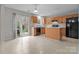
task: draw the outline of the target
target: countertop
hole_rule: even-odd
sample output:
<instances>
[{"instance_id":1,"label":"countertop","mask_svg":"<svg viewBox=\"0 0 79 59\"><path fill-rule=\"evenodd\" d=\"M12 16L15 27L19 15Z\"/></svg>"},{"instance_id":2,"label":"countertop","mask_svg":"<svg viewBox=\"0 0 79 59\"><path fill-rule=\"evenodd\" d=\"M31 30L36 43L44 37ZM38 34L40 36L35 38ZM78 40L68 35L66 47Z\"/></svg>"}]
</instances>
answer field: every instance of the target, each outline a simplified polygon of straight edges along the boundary
<instances>
[{"instance_id":1,"label":"countertop","mask_svg":"<svg viewBox=\"0 0 79 59\"><path fill-rule=\"evenodd\" d=\"M66 28L64 27L45 27L48 28Z\"/></svg>"},{"instance_id":2,"label":"countertop","mask_svg":"<svg viewBox=\"0 0 79 59\"><path fill-rule=\"evenodd\" d=\"M45 27L48 28L65 28L65 26L61 25L57 27L53 27L50 25Z\"/></svg>"}]
</instances>

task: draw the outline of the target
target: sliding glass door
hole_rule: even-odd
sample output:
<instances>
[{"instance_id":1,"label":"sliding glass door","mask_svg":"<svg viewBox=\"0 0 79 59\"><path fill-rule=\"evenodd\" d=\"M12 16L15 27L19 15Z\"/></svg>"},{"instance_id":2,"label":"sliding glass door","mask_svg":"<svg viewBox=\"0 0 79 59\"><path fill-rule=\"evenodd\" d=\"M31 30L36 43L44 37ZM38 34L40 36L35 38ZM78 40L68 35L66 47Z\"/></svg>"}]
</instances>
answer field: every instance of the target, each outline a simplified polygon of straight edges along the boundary
<instances>
[{"instance_id":1,"label":"sliding glass door","mask_svg":"<svg viewBox=\"0 0 79 59\"><path fill-rule=\"evenodd\" d=\"M27 16L18 14L16 14L15 19L16 26L15 24L16 32L16 36L21 36L19 37L23 36L26 36L28 33L28 23Z\"/></svg>"}]
</instances>

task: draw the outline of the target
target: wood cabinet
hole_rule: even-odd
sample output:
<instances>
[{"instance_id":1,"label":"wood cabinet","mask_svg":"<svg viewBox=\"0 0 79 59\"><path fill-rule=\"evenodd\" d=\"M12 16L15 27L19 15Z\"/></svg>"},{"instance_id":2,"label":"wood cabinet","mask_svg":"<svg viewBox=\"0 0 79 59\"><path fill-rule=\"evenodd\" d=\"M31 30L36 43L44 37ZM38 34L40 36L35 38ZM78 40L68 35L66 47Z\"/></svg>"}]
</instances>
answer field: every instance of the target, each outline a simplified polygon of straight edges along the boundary
<instances>
[{"instance_id":1,"label":"wood cabinet","mask_svg":"<svg viewBox=\"0 0 79 59\"><path fill-rule=\"evenodd\" d=\"M40 27L34 28L33 26L32 31L32 35L35 36L43 34L45 34L45 28Z\"/></svg>"},{"instance_id":2,"label":"wood cabinet","mask_svg":"<svg viewBox=\"0 0 79 59\"><path fill-rule=\"evenodd\" d=\"M62 30L63 32L63 28L46 28L45 31L46 31L45 36L49 38L58 40L62 40L63 34Z\"/></svg>"},{"instance_id":3,"label":"wood cabinet","mask_svg":"<svg viewBox=\"0 0 79 59\"><path fill-rule=\"evenodd\" d=\"M45 34L45 28L41 28L41 34Z\"/></svg>"},{"instance_id":4,"label":"wood cabinet","mask_svg":"<svg viewBox=\"0 0 79 59\"><path fill-rule=\"evenodd\" d=\"M38 19L37 21L37 16L32 16L31 18L33 23L37 23Z\"/></svg>"}]
</instances>

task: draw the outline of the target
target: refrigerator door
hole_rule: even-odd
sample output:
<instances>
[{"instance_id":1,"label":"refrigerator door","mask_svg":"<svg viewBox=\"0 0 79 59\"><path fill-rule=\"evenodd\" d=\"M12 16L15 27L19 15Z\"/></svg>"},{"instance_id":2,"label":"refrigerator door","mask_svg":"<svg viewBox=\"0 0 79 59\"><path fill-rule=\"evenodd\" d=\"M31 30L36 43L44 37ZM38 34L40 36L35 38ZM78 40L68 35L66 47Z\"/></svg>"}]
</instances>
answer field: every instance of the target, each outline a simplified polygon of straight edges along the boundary
<instances>
[{"instance_id":1,"label":"refrigerator door","mask_svg":"<svg viewBox=\"0 0 79 59\"><path fill-rule=\"evenodd\" d=\"M71 38L75 38L78 39L78 17L74 17L72 18L68 18L66 22L66 36Z\"/></svg>"},{"instance_id":2,"label":"refrigerator door","mask_svg":"<svg viewBox=\"0 0 79 59\"><path fill-rule=\"evenodd\" d=\"M71 36L71 29L72 23L71 25L72 20L71 22L72 18L68 18L66 21L66 36L69 37Z\"/></svg>"},{"instance_id":3,"label":"refrigerator door","mask_svg":"<svg viewBox=\"0 0 79 59\"><path fill-rule=\"evenodd\" d=\"M78 18L78 40L79 38L79 16Z\"/></svg>"},{"instance_id":4,"label":"refrigerator door","mask_svg":"<svg viewBox=\"0 0 79 59\"><path fill-rule=\"evenodd\" d=\"M73 18L74 22L72 22L72 29L71 27L72 31L72 36L70 37L78 39L78 19L79 18L75 17Z\"/></svg>"}]
</instances>

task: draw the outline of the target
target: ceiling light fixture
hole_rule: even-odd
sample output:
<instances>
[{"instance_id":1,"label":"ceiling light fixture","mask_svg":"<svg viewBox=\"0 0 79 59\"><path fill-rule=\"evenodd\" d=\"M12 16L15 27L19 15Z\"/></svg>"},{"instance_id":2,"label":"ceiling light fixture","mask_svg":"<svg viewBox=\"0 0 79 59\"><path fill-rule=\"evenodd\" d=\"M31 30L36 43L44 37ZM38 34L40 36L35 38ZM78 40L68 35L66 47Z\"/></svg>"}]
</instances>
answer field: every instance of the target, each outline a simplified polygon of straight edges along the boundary
<instances>
[{"instance_id":1,"label":"ceiling light fixture","mask_svg":"<svg viewBox=\"0 0 79 59\"><path fill-rule=\"evenodd\" d=\"M38 14L37 5L37 3L36 5L35 3L34 14Z\"/></svg>"},{"instance_id":2,"label":"ceiling light fixture","mask_svg":"<svg viewBox=\"0 0 79 59\"><path fill-rule=\"evenodd\" d=\"M39 11L35 10L33 11L36 13Z\"/></svg>"}]
</instances>

